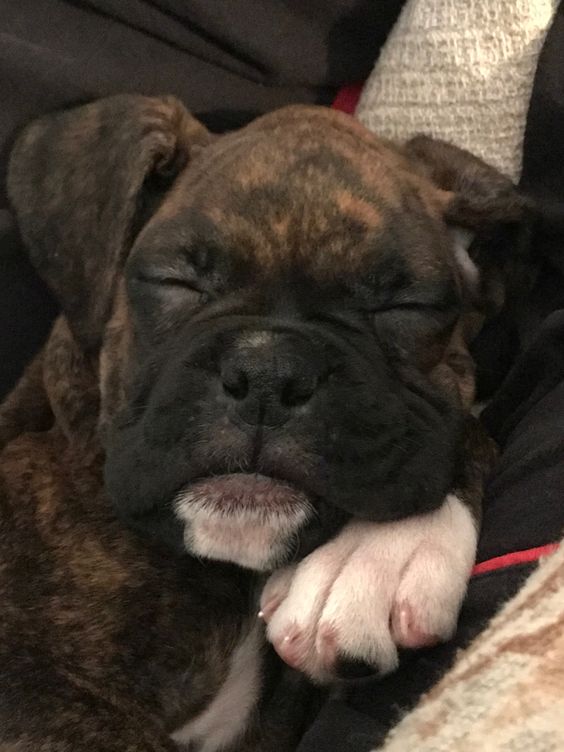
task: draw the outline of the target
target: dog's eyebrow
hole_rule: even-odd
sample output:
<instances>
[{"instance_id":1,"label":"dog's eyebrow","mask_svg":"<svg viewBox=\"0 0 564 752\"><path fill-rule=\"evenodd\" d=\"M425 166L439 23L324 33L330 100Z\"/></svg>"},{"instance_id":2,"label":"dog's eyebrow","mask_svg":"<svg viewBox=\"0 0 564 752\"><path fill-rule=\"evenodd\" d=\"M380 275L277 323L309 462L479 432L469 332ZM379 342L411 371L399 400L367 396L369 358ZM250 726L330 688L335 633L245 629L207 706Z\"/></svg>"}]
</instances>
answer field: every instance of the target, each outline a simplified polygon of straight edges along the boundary
<instances>
[{"instance_id":1,"label":"dog's eyebrow","mask_svg":"<svg viewBox=\"0 0 564 752\"><path fill-rule=\"evenodd\" d=\"M343 274L342 281L347 288L356 295L369 297L380 296L391 297L409 288L417 282L407 260L400 253L385 246L380 238L376 243L370 243L362 254L364 258L357 268Z\"/></svg>"},{"instance_id":2,"label":"dog's eyebrow","mask_svg":"<svg viewBox=\"0 0 564 752\"><path fill-rule=\"evenodd\" d=\"M417 281L392 295L390 299L390 304L397 306L413 306L430 307L438 309L447 309L455 305L457 301L456 286L453 280L447 279L442 280L424 281Z\"/></svg>"},{"instance_id":3,"label":"dog's eyebrow","mask_svg":"<svg viewBox=\"0 0 564 752\"><path fill-rule=\"evenodd\" d=\"M192 226L187 221L169 220L163 225L158 225L150 229L143 237L131 255L129 265L130 271L139 267L145 270L153 269L158 273L165 271L182 274L190 269L198 273L206 274L212 270L216 260L225 252L219 237L210 237Z\"/></svg>"},{"instance_id":4,"label":"dog's eyebrow","mask_svg":"<svg viewBox=\"0 0 564 752\"><path fill-rule=\"evenodd\" d=\"M363 279L363 284L372 291L376 291L384 289L390 293L407 288L414 282L414 277L405 259L397 253L388 252L380 256L376 264L373 263Z\"/></svg>"}]
</instances>

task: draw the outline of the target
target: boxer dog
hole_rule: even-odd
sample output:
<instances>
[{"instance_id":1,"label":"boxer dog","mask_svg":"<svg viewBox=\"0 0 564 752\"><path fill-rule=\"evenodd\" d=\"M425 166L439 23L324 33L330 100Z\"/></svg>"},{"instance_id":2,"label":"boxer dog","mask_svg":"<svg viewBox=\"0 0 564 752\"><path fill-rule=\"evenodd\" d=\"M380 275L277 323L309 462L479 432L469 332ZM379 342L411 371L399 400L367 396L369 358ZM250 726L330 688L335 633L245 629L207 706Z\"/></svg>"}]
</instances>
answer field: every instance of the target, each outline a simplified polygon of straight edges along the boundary
<instances>
[{"instance_id":1,"label":"boxer dog","mask_svg":"<svg viewBox=\"0 0 564 752\"><path fill-rule=\"evenodd\" d=\"M528 207L508 180L465 151L422 137L400 147L379 140L347 115L316 107L293 106L260 118L242 130L216 138L172 99L123 95L43 118L21 133L11 155L7 186L20 232L34 264L57 298L62 311L45 346L1 409L0 512L0 748L1 752L162 751L180 748L203 751L295 750L315 688L360 665L385 674L397 666L397 647L419 647L451 636L474 558L483 480L492 460L493 450L469 414L473 398L473 365L467 349L486 315L502 303L508 260L486 243L466 250L454 228L476 231L522 221Z\"/></svg>"}]
</instances>

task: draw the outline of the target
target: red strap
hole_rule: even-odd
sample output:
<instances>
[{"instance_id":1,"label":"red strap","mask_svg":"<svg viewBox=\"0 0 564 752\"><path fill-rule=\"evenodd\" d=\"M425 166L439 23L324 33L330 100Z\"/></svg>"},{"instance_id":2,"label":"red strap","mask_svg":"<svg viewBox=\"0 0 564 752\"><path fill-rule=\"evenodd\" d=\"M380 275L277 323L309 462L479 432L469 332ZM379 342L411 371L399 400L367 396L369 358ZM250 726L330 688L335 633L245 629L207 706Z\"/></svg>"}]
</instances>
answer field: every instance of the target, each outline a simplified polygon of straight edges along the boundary
<instances>
[{"instance_id":1,"label":"red strap","mask_svg":"<svg viewBox=\"0 0 564 752\"><path fill-rule=\"evenodd\" d=\"M333 102L332 107L345 113L353 115L356 109L364 83L365 82L357 82L343 87L339 90Z\"/></svg>"},{"instance_id":2,"label":"red strap","mask_svg":"<svg viewBox=\"0 0 564 752\"><path fill-rule=\"evenodd\" d=\"M482 574L516 565L538 561L541 557L546 556L556 551L559 546L559 543L551 543L542 546L515 552L508 553L479 563L475 565L472 571L473 576Z\"/></svg>"}]
</instances>

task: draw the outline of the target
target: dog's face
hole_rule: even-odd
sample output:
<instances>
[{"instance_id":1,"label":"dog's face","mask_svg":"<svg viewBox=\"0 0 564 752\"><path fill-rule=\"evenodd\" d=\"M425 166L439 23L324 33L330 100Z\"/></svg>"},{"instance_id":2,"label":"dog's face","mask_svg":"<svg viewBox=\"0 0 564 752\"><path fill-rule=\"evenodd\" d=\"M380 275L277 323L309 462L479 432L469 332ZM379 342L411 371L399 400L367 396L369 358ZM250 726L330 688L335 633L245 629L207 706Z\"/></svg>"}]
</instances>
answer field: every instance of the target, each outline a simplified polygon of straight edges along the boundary
<instances>
[{"instance_id":1,"label":"dog's face","mask_svg":"<svg viewBox=\"0 0 564 752\"><path fill-rule=\"evenodd\" d=\"M472 398L472 365L465 346L474 327L469 301L478 293L475 265L455 244L449 221L475 228L490 220L517 220L524 208L508 182L465 152L422 138L401 150L377 140L351 118L320 108L289 108L262 118L240 132L214 139L173 100L118 97L38 122L21 137L11 159L10 192L33 259L58 295L78 343L99 358L107 488L116 508L128 523L195 554L229 560L255 569L267 569L318 544L351 514L383 521L438 507L451 485L456 471L462 417Z\"/></svg>"}]
</instances>

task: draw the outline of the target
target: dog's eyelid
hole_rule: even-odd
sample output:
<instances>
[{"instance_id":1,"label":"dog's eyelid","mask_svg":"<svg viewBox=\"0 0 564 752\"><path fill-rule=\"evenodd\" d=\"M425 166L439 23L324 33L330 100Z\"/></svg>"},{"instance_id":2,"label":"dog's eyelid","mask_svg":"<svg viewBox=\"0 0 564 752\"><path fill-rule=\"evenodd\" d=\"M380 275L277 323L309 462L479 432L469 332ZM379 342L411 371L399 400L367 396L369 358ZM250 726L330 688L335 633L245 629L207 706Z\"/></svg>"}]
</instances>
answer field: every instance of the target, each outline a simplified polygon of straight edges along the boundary
<instances>
[{"instance_id":1,"label":"dog's eyelid","mask_svg":"<svg viewBox=\"0 0 564 752\"><path fill-rule=\"evenodd\" d=\"M374 300L374 304L371 308L371 312L375 314L387 311L409 311L425 313L447 313L452 312L457 308L459 301L455 286L448 282L424 282L396 292L384 299Z\"/></svg>"},{"instance_id":2,"label":"dog's eyelid","mask_svg":"<svg viewBox=\"0 0 564 752\"><path fill-rule=\"evenodd\" d=\"M190 276L186 276L175 270L169 269L141 269L133 273L132 279L137 282L142 282L155 285L162 284L172 284L196 287L197 281Z\"/></svg>"},{"instance_id":3,"label":"dog's eyelid","mask_svg":"<svg viewBox=\"0 0 564 752\"><path fill-rule=\"evenodd\" d=\"M317 313L308 318L308 321L319 324L328 324L332 326L350 330L356 333L363 331L362 327L357 324L353 319L335 314L327 313Z\"/></svg>"},{"instance_id":4,"label":"dog's eyelid","mask_svg":"<svg viewBox=\"0 0 564 752\"><path fill-rule=\"evenodd\" d=\"M142 284L166 286L189 289L200 294L205 294L196 280L176 274L172 275L166 273L150 272L138 272L133 277L133 281L138 282Z\"/></svg>"},{"instance_id":5,"label":"dog's eyelid","mask_svg":"<svg viewBox=\"0 0 564 752\"><path fill-rule=\"evenodd\" d=\"M453 310L453 306L451 302L438 302L416 301L398 301L376 307L370 311L375 314L398 311L405 311L437 313L447 313Z\"/></svg>"}]
</instances>

